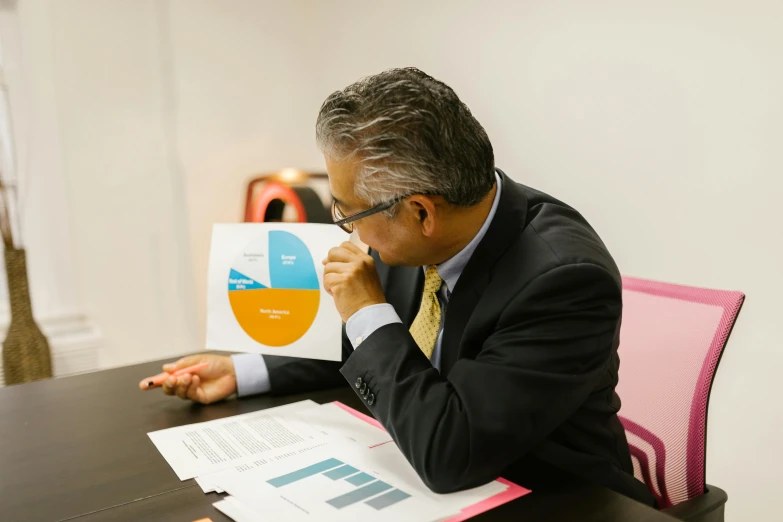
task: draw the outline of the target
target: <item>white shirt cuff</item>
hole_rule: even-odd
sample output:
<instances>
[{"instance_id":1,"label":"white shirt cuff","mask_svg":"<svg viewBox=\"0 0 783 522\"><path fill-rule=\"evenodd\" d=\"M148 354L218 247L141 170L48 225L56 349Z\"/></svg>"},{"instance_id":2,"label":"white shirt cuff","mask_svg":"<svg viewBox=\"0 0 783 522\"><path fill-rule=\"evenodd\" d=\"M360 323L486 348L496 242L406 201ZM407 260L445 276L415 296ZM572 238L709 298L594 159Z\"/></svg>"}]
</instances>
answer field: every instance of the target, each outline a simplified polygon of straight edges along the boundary
<instances>
[{"instance_id":1,"label":"white shirt cuff","mask_svg":"<svg viewBox=\"0 0 783 522\"><path fill-rule=\"evenodd\" d=\"M232 355L237 383L237 395L240 397L268 392L271 389L268 369L263 358L260 354L247 353Z\"/></svg>"},{"instance_id":2,"label":"white shirt cuff","mask_svg":"<svg viewBox=\"0 0 783 522\"><path fill-rule=\"evenodd\" d=\"M403 323L391 304L383 303L368 306L354 313L348 320L346 324L346 333L354 349L355 349L368 337L378 329L388 324L397 323Z\"/></svg>"}]
</instances>

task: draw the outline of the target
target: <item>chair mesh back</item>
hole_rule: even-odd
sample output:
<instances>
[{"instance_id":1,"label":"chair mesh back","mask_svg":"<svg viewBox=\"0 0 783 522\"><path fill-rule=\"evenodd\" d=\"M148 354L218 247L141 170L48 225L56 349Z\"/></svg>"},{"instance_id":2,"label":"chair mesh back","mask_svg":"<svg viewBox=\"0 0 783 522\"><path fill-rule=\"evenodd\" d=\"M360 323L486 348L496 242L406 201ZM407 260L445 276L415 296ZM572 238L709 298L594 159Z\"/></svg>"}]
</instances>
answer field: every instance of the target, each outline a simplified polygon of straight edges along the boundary
<instances>
[{"instance_id":1,"label":"chair mesh back","mask_svg":"<svg viewBox=\"0 0 783 522\"><path fill-rule=\"evenodd\" d=\"M703 493L705 484L706 414L710 388L719 359L744 298L742 293L695 288L623 277L623 318L619 351L621 362L617 391L622 400L620 418L626 430L636 477L644 481L658 499L660 508L668 507Z\"/></svg>"}]
</instances>

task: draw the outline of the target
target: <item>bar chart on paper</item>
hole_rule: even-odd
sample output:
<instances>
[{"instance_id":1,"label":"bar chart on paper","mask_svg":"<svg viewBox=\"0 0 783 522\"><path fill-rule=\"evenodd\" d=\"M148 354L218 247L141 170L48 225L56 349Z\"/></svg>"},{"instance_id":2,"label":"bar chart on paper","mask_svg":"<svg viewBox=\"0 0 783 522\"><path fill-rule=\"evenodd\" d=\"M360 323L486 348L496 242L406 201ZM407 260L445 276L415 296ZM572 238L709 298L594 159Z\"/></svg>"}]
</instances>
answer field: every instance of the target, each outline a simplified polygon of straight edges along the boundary
<instances>
[{"instance_id":1,"label":"bar chart on paper","mask_svg":"<svg viewBox=\"0 0 783 522\"><path fill-rule=\"evenodd\" d=\"M318 312L321 292L313 258L305 243L297 236L287 231L273 230L259 236L248 244L236 258L231 268L228 279L228 292L231 308L239 325L254 340L267 346L274 347L286 346L300 339L312 325Z\"/></svg>"},{"instance_id":2,"label":"bar chart on paper","mask_svg":"<svg viewBox=\"0 0 783 522\"><path fill-rule=\"evenodd\" d=\"M383 510L411 498L410 494L400 490L368 473L362 471L335 458L330 458L286 474L267 480L268 484L276 488L283 488L294 497L300 491L308 497L319 502L323 502L339 510L363 504L368 513ZM312 497L319 496L318 500Z\"/></svg>"},{"instance_id":3,"label":"bar chart on paper","mask_svg":"<svg viewBox=\"0 0 783 522\"><path fill-rule=\"evenodd\" d=\"M490 499L504 493L509 489L508 485L497 481L469 490L450 495L438 495L431 492L421 480L397 447L392 444L381 445L374 449L364 449L359 446L336 443L312 449L302 454L242 472L227 470L211 476L212 484L224 490L237 501L266 520L337 522L367 521L378 522L398 522L402 520L442 521L462 514L464 509L475 506L473 515L489 508L479 507ZM499 499L494 503L489 501L489 507L508 501Z\"/></svg>"}]
</instances>

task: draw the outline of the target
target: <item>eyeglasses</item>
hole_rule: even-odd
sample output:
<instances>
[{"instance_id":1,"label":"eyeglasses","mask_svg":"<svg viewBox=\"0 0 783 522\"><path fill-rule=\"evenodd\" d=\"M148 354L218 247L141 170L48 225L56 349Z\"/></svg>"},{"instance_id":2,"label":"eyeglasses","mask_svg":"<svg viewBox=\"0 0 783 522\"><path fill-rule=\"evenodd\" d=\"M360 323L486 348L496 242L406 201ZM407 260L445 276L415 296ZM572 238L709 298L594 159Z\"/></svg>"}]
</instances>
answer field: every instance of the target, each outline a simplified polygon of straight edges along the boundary
<instances>
[{"instance_id":1,"label":"eyeglasses","mask_svg":"<svg viewBox=\"0 0 783 522\"><path fill-rule=\"evenodd\" d=\"M340 208L336 201L333 201L331 211L334 224L339 226L340 228L348 233L352 233L354 229L353 221L354 222L358 220L386 210L405 199L408 196L404 196L385 203L381 203L364 211L354 214L350 216L346 216Z\"/></svg>"}]
</instances>

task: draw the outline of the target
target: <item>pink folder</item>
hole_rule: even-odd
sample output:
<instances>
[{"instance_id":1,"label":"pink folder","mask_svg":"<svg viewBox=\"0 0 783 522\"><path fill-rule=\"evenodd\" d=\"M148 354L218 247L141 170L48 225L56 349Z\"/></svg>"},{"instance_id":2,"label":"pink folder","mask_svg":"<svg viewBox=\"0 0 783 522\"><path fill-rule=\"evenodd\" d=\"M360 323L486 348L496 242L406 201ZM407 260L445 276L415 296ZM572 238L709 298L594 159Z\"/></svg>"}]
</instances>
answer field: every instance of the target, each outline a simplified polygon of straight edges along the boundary
<instances>
[{"instance_id":1,"label":"pink folder","mask_svg":"<svg viewBox=\"0 0 783 522\"><path fill-rule=\"evenodd\" d=\"M508 486L505 491L476 504L463 509L461 513L444 521L446 522L461 522L508 502L521 497L530 493L531 491L527 489L502 478L497 478L498 481ZM338 401L334 401L334 404L356 417L364 421L385 431L382 425L374 418L366 415Z\"/></svg>"}]
</instances>

